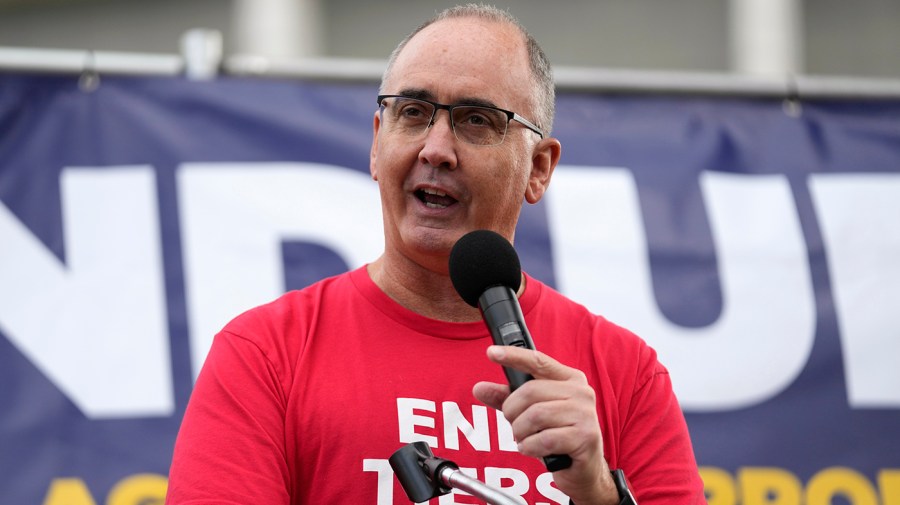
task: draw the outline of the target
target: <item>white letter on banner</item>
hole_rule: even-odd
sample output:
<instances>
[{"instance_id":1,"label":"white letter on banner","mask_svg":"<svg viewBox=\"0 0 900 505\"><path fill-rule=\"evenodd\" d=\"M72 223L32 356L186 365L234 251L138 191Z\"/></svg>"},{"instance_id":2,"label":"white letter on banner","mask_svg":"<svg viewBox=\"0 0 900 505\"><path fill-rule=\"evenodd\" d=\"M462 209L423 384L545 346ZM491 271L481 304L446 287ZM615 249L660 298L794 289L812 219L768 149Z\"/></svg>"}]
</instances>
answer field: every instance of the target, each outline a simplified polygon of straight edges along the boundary
<instances>
[{"instance_id":1,"label":"white letter on banner","mask_svg":"<svg viewBox=\"0 0 900 505\"><path fill-rule=\"evenodd\" d=\"M4 206L0 205L0 324L9 340L43 372L89 419L170 415L174 409L155 178L152 166L129 167L67 168L61 174L62 217L66 260L64 265Z\"/></svg>"},{"instance_id":2,"label":"white letter on banner","mask_svg":"<svg viewBox=\"0 0 900 505\"><path fill-rule=\"evenodd\" d=\"M900 352L900 222L900 177L896 174L817 174L810 177L809 185L825 244L837 319L842 344L849 404L861 408L900 407L900 368L896 365Z\"/></svg>"},{"instance_id":3,"label":"white letter on banner","mask_svg":"<svg viewBox=\"0 0 900 505\"><path fill-rule=\"evenodd\" d=\"M383 231L377 186L371 180L368 173L336 166L306 163L189 163L179 167L177 178L184 254L187 303L193 368L195 378L206 356L214 335L231 319L243 311L272 300L284 292L284 275L280 247L284 240L304 240L322 244L338 253L352 269L377 258L383 250Z\"/></svg>"},{"instance_id":4,"label":"white letter on banner","mask_svg":"<svg viewBox=\"0 0 900 505\"><path fill-rule=\"evenodd\" d=\"M638 333L655 348L672 375L674 387L684 410L712 411L742 408L767 400L786 388L804 368L814 341L815 308L806 249L788 182L782 176L745 176L704 172L701 182L716 248L723 296L722 313L717 322L703 329L688 329L671 324L659 311L653 294L647 246L635 182L628 169L567 166L556 171L548 202L559 289L596 311Z\"/></svg>"}]
</instances>

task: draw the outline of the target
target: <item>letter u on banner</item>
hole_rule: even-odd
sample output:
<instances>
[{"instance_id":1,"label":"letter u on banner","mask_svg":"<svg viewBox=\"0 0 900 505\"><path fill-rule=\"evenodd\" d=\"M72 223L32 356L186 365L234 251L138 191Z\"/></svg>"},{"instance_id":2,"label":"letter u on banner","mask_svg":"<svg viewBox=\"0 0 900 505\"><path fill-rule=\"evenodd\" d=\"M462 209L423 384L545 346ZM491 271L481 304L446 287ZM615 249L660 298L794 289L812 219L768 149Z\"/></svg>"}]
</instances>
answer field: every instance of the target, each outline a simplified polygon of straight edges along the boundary
<instances>
[{"instance_id":1,"label":"letter u on banner","mask_svg":"<svg viewBox=\"0 0 900 505\"><path fill-rule=\"evenodd\" d=\"M554 192L547 197L559 289L593 310L638 333L655 348L670 372L681 404L686 411L711 411L736 409L762 402L789 386L805 366L813 344L815 327L815 308L806 248L788 181L781 175L752 176L710 172L702 173L700 183L716 249L724 307L718 321L704 328L683 328L668 321L657 306L653 292L647 243L635 182L628 169L560 166L554 176Z\"/></svg>"}]
</instances>

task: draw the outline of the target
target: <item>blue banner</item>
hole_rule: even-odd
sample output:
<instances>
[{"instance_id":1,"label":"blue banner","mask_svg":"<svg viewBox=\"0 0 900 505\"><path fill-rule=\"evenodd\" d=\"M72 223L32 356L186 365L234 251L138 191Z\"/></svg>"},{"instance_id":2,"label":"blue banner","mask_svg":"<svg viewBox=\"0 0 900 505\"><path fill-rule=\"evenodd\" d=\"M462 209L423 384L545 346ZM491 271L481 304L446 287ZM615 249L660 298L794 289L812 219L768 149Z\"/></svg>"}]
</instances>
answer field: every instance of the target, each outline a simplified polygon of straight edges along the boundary
<instances>
[{"instance_id":1,"label":"blue banner","mask_svg":"<svg viewBox=\"0 0 900 505\"><path fill-rule=\"evenodd\" d=\"M375 259L383 247L378 190L367 174L377 85L225 78L202 83L175 78L104 77L96 91L81 91L74 76L0 75L0 503L57 505L161 503L176 431L213 334L235 314L285 292ZM900 504L900 134L900 100L802 101L785 106L782 100L562 92L553 134L563 142L562 159L545 200L524 210L515 242L525 269L591 309L637 332L655 347L670 371L690 428L710 504Z\"/></svg>"}]
</instances>

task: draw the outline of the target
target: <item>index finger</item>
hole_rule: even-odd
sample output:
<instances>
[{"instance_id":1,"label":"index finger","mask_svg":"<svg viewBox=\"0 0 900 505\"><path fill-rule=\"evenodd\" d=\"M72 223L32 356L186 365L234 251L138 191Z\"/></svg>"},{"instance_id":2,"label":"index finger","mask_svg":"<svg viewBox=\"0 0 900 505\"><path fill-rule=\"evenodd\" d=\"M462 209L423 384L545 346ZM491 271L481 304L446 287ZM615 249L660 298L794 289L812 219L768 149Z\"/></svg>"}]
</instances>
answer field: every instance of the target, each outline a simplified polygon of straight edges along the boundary
<instances>
[{"instance_id":1,"label":"index finger","mask_svg":"<svg viewBox=\"0 0 900 505\"><path fill-rule=\"evenodd\" d=\"M578 371L562 364L549 356L539 351L512 346L490 345L487 350L488 357L492 362L530 374L537 379L566 380L578 377Z\"/></svg>"}]
</instances>

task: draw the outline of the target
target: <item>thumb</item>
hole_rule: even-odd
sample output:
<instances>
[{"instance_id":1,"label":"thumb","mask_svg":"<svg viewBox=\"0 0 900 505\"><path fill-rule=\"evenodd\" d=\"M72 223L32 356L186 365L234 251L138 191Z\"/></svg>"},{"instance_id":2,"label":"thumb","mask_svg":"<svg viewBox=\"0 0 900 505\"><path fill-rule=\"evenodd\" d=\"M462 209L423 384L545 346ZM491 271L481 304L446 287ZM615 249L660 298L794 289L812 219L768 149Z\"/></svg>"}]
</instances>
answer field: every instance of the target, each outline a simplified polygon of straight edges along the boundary
<instances>
[{"instance_id":1,"label":"thumb","mask_svg":"<svg viewBox=\"0 0 900 505\"><path fill-rule=\"evenodd\" d=\"M490 382L480 382L475 384L472 391L475 398L489 407L498 410L502 410L502 405L510 393L509 386Z\"/></svg>"}]
</instances>

